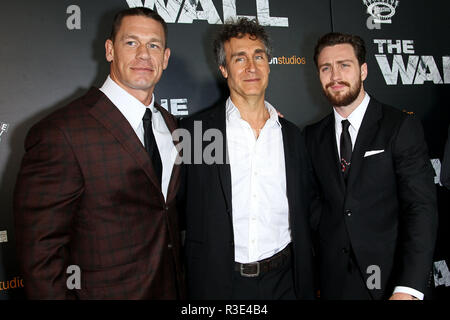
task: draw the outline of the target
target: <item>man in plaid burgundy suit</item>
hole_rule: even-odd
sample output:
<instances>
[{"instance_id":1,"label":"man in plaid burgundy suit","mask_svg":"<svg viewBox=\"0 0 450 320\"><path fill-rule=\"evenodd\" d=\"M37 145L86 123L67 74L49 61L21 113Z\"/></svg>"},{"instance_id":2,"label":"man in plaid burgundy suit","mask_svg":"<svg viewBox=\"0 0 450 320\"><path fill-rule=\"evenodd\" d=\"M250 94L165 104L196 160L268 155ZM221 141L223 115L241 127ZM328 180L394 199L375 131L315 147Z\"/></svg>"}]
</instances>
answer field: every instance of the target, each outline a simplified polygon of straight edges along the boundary
<instances>
[{"instance_id":1,"label":"man in plaid burgundy suit","mask_svg":"<svg viewBox=\"0 0 450 320\"><path fill-rule=\"evenodd\" d=\"M170 299L185 298L184 279L180 256L180 239L175 197L179 184L179 167L173 165L177 153L170 133L176 129L176 120L165 110L155 102L153 91L168 63L170 51L167 47L167 25L158 14L148 8L135 8L122 11L116 15L111 36L105 43L106 57L111 66L110 75L100 89L92 88L83 96L39 122L30 131L25 142L26 151L16 185L14 203L18 255L24 278L27 297L35 299ZM79 266L81 289L70 290L67 285L71 265Z\"/></svg>"}]
</instances>

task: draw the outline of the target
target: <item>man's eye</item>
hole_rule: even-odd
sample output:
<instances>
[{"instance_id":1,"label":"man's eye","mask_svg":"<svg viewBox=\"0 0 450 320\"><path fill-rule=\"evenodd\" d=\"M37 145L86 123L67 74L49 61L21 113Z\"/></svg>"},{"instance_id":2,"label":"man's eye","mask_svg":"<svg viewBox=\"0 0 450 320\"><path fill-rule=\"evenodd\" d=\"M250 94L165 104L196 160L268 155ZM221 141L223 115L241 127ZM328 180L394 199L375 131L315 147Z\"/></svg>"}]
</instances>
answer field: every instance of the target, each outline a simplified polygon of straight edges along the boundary
<instances>
[{"instance_id":1,"label":"man's eye","mask_svg":"<svg viewBox=\"0 0 450 320\"><path fill-rule=\"evenodd\" d=\"M136 42L134 41L128 41L125 43L129 46L135 46L136 44Z\"/></svg>"},{"instance_id":2,"label":"man's eye","mask_svg":"<svg viewBox=\"0 0 450 320\"><path fill-rule=\"evenodd\" d=\"M159 45L157 44L151 43L153 44L149 44L149 48L156 49L160 48L159 47Z\"/></svg>"}]
</instances>

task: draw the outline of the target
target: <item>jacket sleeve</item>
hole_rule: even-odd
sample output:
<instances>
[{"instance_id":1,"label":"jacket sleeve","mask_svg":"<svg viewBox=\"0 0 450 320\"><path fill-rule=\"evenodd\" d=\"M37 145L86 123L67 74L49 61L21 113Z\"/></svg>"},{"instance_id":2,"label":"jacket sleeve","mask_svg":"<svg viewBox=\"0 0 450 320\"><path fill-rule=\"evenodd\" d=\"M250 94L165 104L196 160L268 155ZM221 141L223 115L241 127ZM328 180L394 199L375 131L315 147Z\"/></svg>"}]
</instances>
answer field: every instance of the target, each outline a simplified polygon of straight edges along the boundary
<instances>
[{"instance_id":1,"label":"jacket sleeve","mask_svg":"<svg viewBox=\"0 0 450 320\"><path fill-rule=\"evenodd\" d=\"M15 187L14 200L15 232L18 258L25 282L25 291L29 299L66 299L72 297L66 285L71 230L74 218L83 190L83 178L72 149L66 137L62 131L49 123L42 122L30 130L25 142L25 153Z\"/></svg>"},{"instance_id":2,"label":"jacket sleeve","mask_svg":"<svg viewBox=\"0 0 450 320\"><path fill-rule=\"evenodd\" d=\"M307 126L302 133L304 142L306 146L307 156L307 163L309 183L310 188L309 193L311 201L310 210L309 220L311 229L315 232L317 232L319 224L323 209L321 193L313 166L310 150L309 142L310 137L308 136L309 132L309 128Z\"/></svg>"},{"instance_id":3,"label":"jacket sleeve","mask_svg":"<svg viewBox=\"0 0 450 320\"><path fill-rule=\"evenodd\" d=\"M436 188L434 181L434 171L431 165L421 123L412 116L405 116L403 121L393 142L393 154L398 185L398 193L401 209L400 215L399 252L399 274L396 285L410 287L423 292L426 287L431 268L436 238L438 217L437 211Z\"/></svg>"}]
</instances>

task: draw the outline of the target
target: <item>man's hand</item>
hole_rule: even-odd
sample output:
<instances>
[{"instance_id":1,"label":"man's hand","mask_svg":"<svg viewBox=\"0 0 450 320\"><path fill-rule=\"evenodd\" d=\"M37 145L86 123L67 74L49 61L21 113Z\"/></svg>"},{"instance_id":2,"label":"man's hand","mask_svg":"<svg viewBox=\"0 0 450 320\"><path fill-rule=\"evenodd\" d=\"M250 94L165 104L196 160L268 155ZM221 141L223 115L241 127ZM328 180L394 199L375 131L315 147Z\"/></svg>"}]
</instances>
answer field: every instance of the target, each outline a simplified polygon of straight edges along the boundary
<instances>
[{"instance_id":1,"label":"man's hand","mask_svg":"<svg viewBox=\"0 0 450 320\"><path fill-rule=\"evenodd\" d=\"M409 294L403 293L394 293L390 298L389 300L418 300L417 298Z\"/></svg>"},{"instance_id":2,"label":"man's hand","mask_svg":"<svg viewBox=\"0 0 450 320\"><path fill-rule=\"evenodd\" d=\"M276 109L275 109L279 117L284 118L284 116L281 112Z\"/></svg>"}]
</instances>

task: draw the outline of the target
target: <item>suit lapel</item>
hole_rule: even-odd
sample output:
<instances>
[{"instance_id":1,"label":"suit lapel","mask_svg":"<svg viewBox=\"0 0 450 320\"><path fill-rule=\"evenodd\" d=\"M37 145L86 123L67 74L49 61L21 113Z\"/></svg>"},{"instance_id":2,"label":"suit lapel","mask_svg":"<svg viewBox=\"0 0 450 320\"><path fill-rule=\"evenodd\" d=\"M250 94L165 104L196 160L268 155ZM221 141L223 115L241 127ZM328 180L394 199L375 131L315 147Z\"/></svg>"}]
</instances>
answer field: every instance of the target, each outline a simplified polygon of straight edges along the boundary
<instances>
[{"instance_id":1,"label":"suit lapel","mask_svg":"<svg viewBox=\"0 0 450 320\"><path fill-rule=\"evenodd\" d=\"M317 159L312 159L313 162L318 161L323 162L320 166L321 169L324 170L324 174L329 180L330 184L334 185L334 189L341 193L342 199L344 198L345 184L343 176L341 172L339 157L337 149L335 131L335 123L334 116L332 113L324 124L324 128L320 137L318 149L323 151L324 155L318 155Z\"/></svg>"},{"instance_id":2,"label":"suit lapel","mask_svg":"<svg viewBox=\"0 0 450 320\"><path fill-rule=\"evenodd\" d=\"M151 164L151 160L142 144L134 131L128 122L122 114L107 97L102 94L99 99L90 110L90 114L100 122L118 141L143 170L155 187L159 190L160 198L164 203L164 198L161 191L161 184L159 183L153 168Z\"/></svg>"},{"instance_id":3,"label":"suit lapel","mask_svg":"<svg viewBox=\"0 0 450 320\"><path fill-rule=\"evenodd\" d=\"M179 184L180 176L180 169L181 171L180 165L174 164L173 167L169 184L167 192L167 202L171 202L175 198ZM154 107L160 111L167 126L171 134L178 128L177 122L169 112L155 102ZM179 141L172 140L175 146ZM173 139L173 134L172 137Z\"/></svg>"},{"instance_id":4,"label":"suit lapel","mask_svg":"<svg viewBox=\"0 0 450 320\"><path fill-rule=\"evenodd\" d=\"M297 171L300 166L298 162L300 159L296 158L295 151L296 150L295 143L292 136L288 130L287 126L284 122L284 119L280 118L281 127L282 133L283 144L285 163L286 183L288 202L293 199L299 199L298 195L296 195L300 187L294 184L298 180L294 177L298 177ZM291 178L294 178L292 181Z\"/></svg>"},{"instance_id":5,"label":"suit lapel","mask_svg":"<svg viewBox=\"0 0 450 320\"><path fill-rule=\"evenodd\" d=\"M226 124L225 109L224 105L220 105L222 106L217 107L215 112L212 112L204 128L203 127L203 132L210 128L215 128L219 130L223 135L223 139L224 155L223 164L216 164L217 169L218 171L219 179L226 203L227 208L227 212L231 219L232 213L232 204L231 199L232 195L231 182L231 171L228 156L227 146L226 131Z\"/></svg>"},{"instance_id":6,"label":"suit lapel","mask_svg":"<svg viewBox=\"0 0 450 320\"><path fill-rule=\"evenodd\" d=\"M354 149L352 154L351 165L348 178L347 186L350 194L353 183L357 178L361 169L364 159L364 154L371 146L372 142L375 137L379 127L378 122L382 115L381 106L373 99L371 99L365 114L358 133Z\"/></svg>"}]
</instances>

